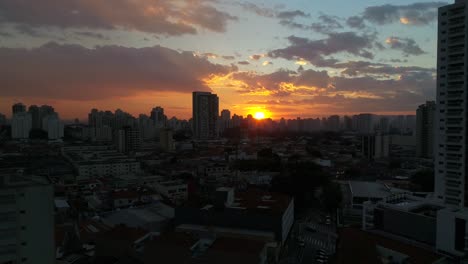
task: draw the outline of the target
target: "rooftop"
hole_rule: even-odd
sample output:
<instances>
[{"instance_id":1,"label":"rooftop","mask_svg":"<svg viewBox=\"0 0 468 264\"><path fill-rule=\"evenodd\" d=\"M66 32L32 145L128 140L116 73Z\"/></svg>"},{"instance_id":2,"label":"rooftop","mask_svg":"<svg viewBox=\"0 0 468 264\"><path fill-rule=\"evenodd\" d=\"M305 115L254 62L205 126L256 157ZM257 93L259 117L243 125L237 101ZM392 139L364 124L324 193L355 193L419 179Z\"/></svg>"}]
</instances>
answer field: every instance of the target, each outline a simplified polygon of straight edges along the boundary
<instances>
[{"instance_id":1,"label":"rooftop","mask_svg":"<svg viewBox=\"0 0 468 264\"><path fill-rule=\"evenodd\" d=\"M162 264L182 263L193 264L197 263L214 264L224 263L229 264L239 263L248 264L256 264L260 262L260 255L266 244L260 241L237 238L225 237L221 237L209 239L199 239L193 236L182 233L169 233L156 238L147 245L147 250L145 250L144 263L153 263L155 258Z\"/></svg>"},{"instance_id":2,"label":"rooftop","mask_svg":"<svg viewBox=\"0 0 468 264\"><path fill-rule=\"evenodd\" d=\"M379 235L373 234L354 228L344 228L339 231L340 243L335 263L384 263L378 252L377 247L382 247L406 255L408 258L408 263L419 264L424 264L433 263L442 258L442 256L421 248L406 244L400 241L393 240Z\"/></svg>"},{"instance_id":3,"label":"rooftop","mask_svg":"<svg viewBox=\"0 0 468 264\"><path fill-rule=\"evenodd\" d=\"M390 195L395 192L404 192L404 190L394 189L396 188L391 188L384 184L379 182L354 181L348 181L349 188L353 196L360 197L369 197L384 198Z\"/></svg>"},{"instance_id":4,"label":"rooftop","mask_svg":"<svg viewBox=\"0 0 468 264\"><path fill-rule=\"evenodd\" d=\"M242 191L234 190L234 202L231 204L226 206L226 208L242 210L246 210L252 212L260 212L274 214L283 214L291 203L292 198L285 194L268 192L260 189L250 188L246 191ZM204 204L199 201L195 200L190 200L186 206L189 207L197 207L204 210L214 210L214 207L209 204ZM226 188L226 190L230 190L230 188Z\"/></svg>"}]
</instances>

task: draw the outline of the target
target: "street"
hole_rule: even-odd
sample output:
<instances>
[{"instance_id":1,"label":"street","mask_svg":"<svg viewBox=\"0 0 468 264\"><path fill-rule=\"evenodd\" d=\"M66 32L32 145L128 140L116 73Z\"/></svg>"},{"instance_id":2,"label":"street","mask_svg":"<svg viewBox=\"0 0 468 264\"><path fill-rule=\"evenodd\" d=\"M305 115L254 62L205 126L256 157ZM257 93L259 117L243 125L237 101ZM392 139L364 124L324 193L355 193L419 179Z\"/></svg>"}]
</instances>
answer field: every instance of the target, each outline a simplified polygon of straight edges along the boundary
<instances>
[{"instance_id":1,"label":"street","mask_svg":"<svg viewBox=\"0 0 468 264\"><path fill-rule=\"evenodd\" d=\"M320 212L312 211L303 219L297 220L293 226L291 236L287 244L287 251L281 263L288 264L305 264L318 263L316 260L318 255L318 251L321 250L325 251L327 255L332 255L335 253L336 235L336 227L333 220L329 225L325 224L325 217Z\"/></svg>"}]
</instances>

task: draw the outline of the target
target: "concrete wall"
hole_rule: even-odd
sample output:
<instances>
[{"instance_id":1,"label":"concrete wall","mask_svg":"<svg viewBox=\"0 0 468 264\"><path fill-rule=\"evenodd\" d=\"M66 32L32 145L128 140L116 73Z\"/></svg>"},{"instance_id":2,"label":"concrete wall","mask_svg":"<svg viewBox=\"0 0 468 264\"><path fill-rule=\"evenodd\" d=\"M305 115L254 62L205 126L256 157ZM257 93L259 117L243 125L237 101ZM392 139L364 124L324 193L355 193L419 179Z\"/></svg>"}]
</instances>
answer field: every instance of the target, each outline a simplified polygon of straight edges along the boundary
<instances>
[{"instance_id":1,"label":"concrete wall","mask_svg":"<svg viewBox=\"0 0 468 264\"><path fill-rule=\"evenodd\" d=\"M390 209L380 209L380 208L375 211L374 219L375 227L384 231L405 237L431 245L435 245L436 241L436 237L437 223L436 218L433 218L418 214Z\"/></svg>"}]
</instances>

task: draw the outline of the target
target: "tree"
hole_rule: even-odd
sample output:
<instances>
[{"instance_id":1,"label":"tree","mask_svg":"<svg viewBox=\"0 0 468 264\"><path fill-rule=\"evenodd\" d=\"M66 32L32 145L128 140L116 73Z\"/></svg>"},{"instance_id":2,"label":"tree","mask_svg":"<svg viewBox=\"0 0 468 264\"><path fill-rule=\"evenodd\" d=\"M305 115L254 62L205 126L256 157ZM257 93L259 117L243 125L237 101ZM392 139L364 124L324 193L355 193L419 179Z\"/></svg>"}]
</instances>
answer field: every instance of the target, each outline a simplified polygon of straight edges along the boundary
<instances>
[{"instance_id":1,"label":"tree","mask_svg":"<svg viewBox=\"0 0 468 264\"><path fill-rule=\"evenodd\" d=\"M329 182L329 183L323 186L322 193L322 201L324 206L328 211L332 212L341 207L341 205L343 198L341 189L340 184L339 184L335 182Z\"/></svg>"},{"instance_id":2,"label":"tree","mask_svg":"<svg viewBox=\"0 0 468 264\"><path fill-rule=\"evenodd\" d=\"M303 208L310 207L313 202L315 191L320 187L329 183L329 176L327 173L323 172L321 167L313 163L296 163L292 162L286 167L282 175L274 178L272 184L272 189L275 191L282 192L294 197L295 199L296 208Z\"/></svg>"}]
</instances>

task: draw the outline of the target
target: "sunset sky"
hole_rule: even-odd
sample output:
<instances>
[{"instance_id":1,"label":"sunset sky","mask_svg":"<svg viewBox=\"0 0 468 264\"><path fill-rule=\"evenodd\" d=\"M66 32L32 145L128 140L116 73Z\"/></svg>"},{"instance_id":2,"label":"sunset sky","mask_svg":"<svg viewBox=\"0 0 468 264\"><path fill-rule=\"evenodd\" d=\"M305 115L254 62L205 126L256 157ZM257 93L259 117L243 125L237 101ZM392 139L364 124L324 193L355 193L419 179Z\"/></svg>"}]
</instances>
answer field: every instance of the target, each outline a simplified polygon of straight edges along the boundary
<instances>
[{"instance_id":1,"label":"sunset sky","mask_svg":"<svg viewBox=\"0 0 468 264\"><path fill-rule=\"evenodd\" d=\"M169 117L191 118L191 92L195 90L216 92L220 99L220 109L230 109L232 113L245 115L261 110L273 118L314 117L332 114L352 114L362 112L382 114L413 113L419 104L435 98L435 76L437 36L437 7L453 2L418 2L406 0L371 1L367 0L290 0L286 1L272 0L73 0L66 1L47 0L0 0L0 112L11 116L11 105L18 101L28 104L52 104L63 118L85 118L90 109L113 110L119 108L135 115L148 112L155 106L163 106Z\"/></svg>"}]
</instances>

